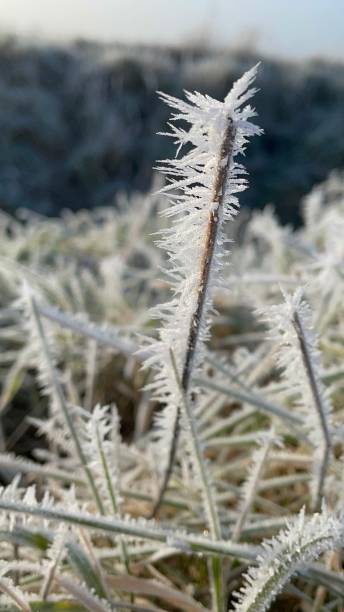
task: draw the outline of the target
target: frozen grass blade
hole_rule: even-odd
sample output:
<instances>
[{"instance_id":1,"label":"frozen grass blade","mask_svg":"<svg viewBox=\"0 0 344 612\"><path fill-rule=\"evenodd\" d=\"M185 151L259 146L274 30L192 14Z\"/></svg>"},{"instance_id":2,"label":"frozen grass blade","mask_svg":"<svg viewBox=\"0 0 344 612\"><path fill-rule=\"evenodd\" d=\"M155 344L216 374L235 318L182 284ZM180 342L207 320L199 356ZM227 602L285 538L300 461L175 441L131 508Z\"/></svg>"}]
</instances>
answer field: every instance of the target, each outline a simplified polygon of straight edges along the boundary
<instances>
[{"instance_id":1,"label":"frozen grass blade","mask_svg":"<svg viewBox=\"0 0 344 612\"><path fill-rule=\"evenodd\" d=\"M110 601L109 603L103 602L96 597L83 586L63 576L59 575L56 578L57 583L66 591L70 593L78 602L82 603L86 610L89 610L89 612L110 612L113 610L113 606L110 606Z\"/></svg>"},{"instance_id":2,"label":"frozen grass blade","mask_svg":"<svg viewBox=\"0 0 344 612\"><path fill-rule=\"evenodd\" d=\"M306 330L302 315L297 309L295 309L293 319L293 324L295 328L299 342L304 367L308 380L314 403L314 406L317 412L320 426L323 435L323 439L319 449L320 460L319 465L315 468L317 472L316 477L317 479L313 496L314 500L314 508L318 510L322 499L330 455L331 445L330 427L331 407L327 396L325 396L324 387L319 376L316 372L317 366L315 362L315 345L316 339L312 336L307 338L307 332L309 337L310 331ZM317 352L316 357L319 357Z\"/></svg>"},{"instance_id":3,"label":"frozen grass blade","mask_svg":"<svg viewBox=\"0 0 344 612\"><path fill-rule=\"evenodd\" d=\"M43 600L46 600L52 587L53 582L57 573L60 562L62 562L65 547L65 543L66 538L67 528L62 524L57 531L57 533L53 543L48 552L49 560L50 560L47 572L45 576L41 591L41 596Z\"/></svg>"},{"instance_id":4,"label":"frozen grass blade","mask_svg":"<svg viewBox=\"0 0 344 612\"><path fill-rule=\"evenodd\" d=\"M12 579L6 576L7 570L7 565L5 561L1 560L0 563L0 592L4 593L7 597L15 603L18 608L24 612L31 612L31 608L27 602L24 592L20 589L14 584Z\"/></svg>"},{"instance_id":5,"label":"frozen grass blade","mask_svg":"<svg viewBox=\"0 0 344 612\"><path fill-rule=\"evenodd\" d=\"M178 373L175 357L171 349L170 357L177 384L180 390L181 398L179 405L181 405L183 409L182 417L185 421L185 427L188 435L187 442L190 447L190 454L193 464L195 475L200 484L205 512L211 535L214 540L220 540L222 536L221 531L221 526L215 500L214 489L213 483L204 457L197 426L189 401L187 397ZM220 559L215 557L211 560L212 590L213 600L215 609L221 612L224 608L224 600L222 566Z\"/></svg>"},{"instance_id":6,"label":"frozen grass blade","mask_svg":"<svg viewBox=\"0 0 344 612\"><path fill-rule=\"evenodd\" d=\"M110 518L83 512L75 512L66 510L56 506L33 503L29 504L24 501L13 500L3 492L0 498L0 509L9 513L12 518L16 514L20 514L75 525L110 534L121 534L135 538L163 543L184 553L199 553L207 555L215 555L226 556L253 561L257 553L257 547L242 544L238 544L223 540L215 541L209 538L188 532L161 527L153 521L140 520L136 521L129 518Z\"/></svg>"},{"instance_id":7,"label":"frozen grass blade","mask_svg":"<svg viewBox=\"0 0 344 612\"><path fill-rule=\"evenodd\" d=\"M52 392L55 397L65 421L73 441L76 453L82 466L99 511L103 514L104 510L103 504L98 491L95 485L94 479L86 458L75 426L65 399L62 387L56 373L53 361L53 357L50 352L49 344L48 344L41 319L37 308L35 299L28 288L27 299L30 305L34 322L41 344L41 348L44 361L48 370L48 375L50 379Z\"/></svg>"},{"instance_id":8,"label":"frozen grass blade","mask_svg":"<svg viewBox=\"0 0 344 612\"><path fill-rule=\"evenodd\" d=\"M85 438L84 447L90 459L90 464L97 488L102 497L104 510L107 515L120 516L120 505L122 501L120 490L119 455L120 438L119 429L119 419L117 411L115 407L108 408L97 405L93 411L85 425ZM129 558L126 545L123 539L120 537L120 545L124 566L129 571Z\"/></svg>"},{"instance_id":9,"label":"frozen grass blade","mask_svg":"<svg viewBox=\"0 0 344 612\"><path fill-rule=\"evenodd\" d=\"M331 431L333 431L332 414L332 406L329 394L322 381L323 372L318 344L318 339L312 327L312 320L310 308L304 299L302 289L297 289L293 295L284 294L285 300L283 304L266 308L262 312L274 335L278 337L280 343L278 363L289 386L298 397L298 406L301 411L304 422L303 428L315 448L314 452L313 485L311 490L314 509L319 509L324 492L325 479L328 469L331 446Z\"/></svg>"},{"instance_id":10,"label":"frozen grass blade","mask_svg":"<svg viewBox=\"0 0 344 612\"><path fill-rule=\"evenodd\" d=\"M241 500L239 511L239 516L236 524L233 530L232 537L232 541L239 541L241 534L255 497L260 480L261 480L268 456L270 450L274 440L274 433L270 432L265 436L265 440L262 440L261 445L253 454L249 474L242 489Z\"/></svg>"},{"instance_id":11,"label":"frozen grass blade","mask_svg":"<svg viewBox=\"0 0 344 612\"><path fill-rule=\"evenodd\" d=\"M204 345L209 333L214 289L219 283L223 256L228 252L224 246L225 242L224 224L237 214L239 203L235 194L246 189L245 168L233 160L239 153L243 154L248 137L261 133L260 129L248 120L256 113L249 105L240 108L257 90L250 87L256 77L257 65L235 83L223 103L198 93L186 93L188 103L164 94L160 95L176 112L172 117L172 122L182 120L190 125L189 131L178 128L172 123L170 136L175 139L179 151L184 144L191 144L192 149L182 157L161 162L160 170L168 176L170 183L160 191L167 193L175 189L179 190L179 195L170 197L170 207L165 210L165 215L174 219L171 227L161 233L160 246L168 252L169 262L167 272L171 279L172 300L155 308L154 315L163 322L159 332L159 341L151 344L152 355L146 361L146 366L155 367L158 373L151 387L160 401L166 405L157 423L160 453L165 459L161 486L153 514L158 510L168 485L176 455L181 423L181 410L177 400L178 392L175 388L174 376L170 366L169 351L173 350L183 391L188 398L195 392L191 376L201 368L204 352Z\"/></svg>"},{"instance_id":12,"label":"frozen grass blade","mask_svg":"<svg viewBox=\"0 0 344 612\"><path fill-rule=\"evenodd\" d=\"M276 404L253 392L248 393L238 388L230 387L229 386L217 381L216 379L195 377L194 381L197 386L208 388L223 394L235 400L257 407L258 409L271 415L277 416L286 421L286 423L290 423L289 427L292 427L295 432L295 426L302 424L302 418L298 415L289 412Z\"/></svg>"},{"instance_id":13,"label":"frozen grass blade","mask_svg":"<svg viewBox=\"0 0 344 612\"><path fill-rule=\"evenodd\" d=\"M78 334L91 338L97 342L125 355L132 356L137 352L137 346L128 339L120 336L116 329L109 327L107 328L99 326L79 315L63 312L55 307L48 305L36 302L36 308L40 315L56 323L62 327L73 331Z\"/></svg>"},{"instance_id":14,"label":"frozen grass blade","mask_svg":"<svg viewBox=\"0 0 344 612\"><path fill-rule=\"evenodd\" d=\"M314 560L324 551L332 550L343 543L344 535L343 523L335 516L330 514L324 506L320 514L317 513L307 520L303 509L294 523L289 524L286 530L280 532L278 536L269 541L264 542L264 550L258 559L259 564L258 568L251 568L246 575L246 583L236 595L239 601L234 607L235 612L263 612L269 609L270 604L289 580L292 575L300 570L306 563Z\"/></svg>"}]
</instances>

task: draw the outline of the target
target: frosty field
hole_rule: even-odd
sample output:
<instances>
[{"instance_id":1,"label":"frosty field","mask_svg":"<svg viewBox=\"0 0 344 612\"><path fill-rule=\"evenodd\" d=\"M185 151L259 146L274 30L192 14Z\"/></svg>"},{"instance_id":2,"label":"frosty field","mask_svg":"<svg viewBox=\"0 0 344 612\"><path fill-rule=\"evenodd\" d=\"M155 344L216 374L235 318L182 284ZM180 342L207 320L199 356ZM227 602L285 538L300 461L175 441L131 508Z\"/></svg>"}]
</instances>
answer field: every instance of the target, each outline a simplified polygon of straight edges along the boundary
<instances>
[{"instance_id":1,"label":"frosty field","mask_svg":"<svg viewBox=\"0 0 344 612\"><path fill-rule=\"evenodd\" d=\"M344 176L335 170L301 201L302 225L297 229L279 222L271 205L252 213L240 207L241 192L249 188L245 166L252 138L265 138L253 107L257 66L238 79L222 102L196 92L187 92L182 100L162 93L159 98L173 110L166 131L175 145L176 158L161 161L150 193L117 197L116 206L64 213L58 219L23 210L15 217L0 213L0 285L1 477L4 485L0 497L0 609L34 611L183 610L187 611L344 610L343 544L344 540L344 408Z\"/></svg>"}]
</instances>

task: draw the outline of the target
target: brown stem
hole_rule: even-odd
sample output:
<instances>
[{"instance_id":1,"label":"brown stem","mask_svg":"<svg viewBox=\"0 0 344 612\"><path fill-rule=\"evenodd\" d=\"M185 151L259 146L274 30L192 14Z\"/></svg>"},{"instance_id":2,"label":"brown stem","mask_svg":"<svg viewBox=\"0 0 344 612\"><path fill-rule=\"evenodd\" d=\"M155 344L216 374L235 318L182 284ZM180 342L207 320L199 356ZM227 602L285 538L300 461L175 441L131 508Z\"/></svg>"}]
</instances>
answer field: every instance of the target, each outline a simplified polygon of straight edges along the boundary
<instances>
[{"instance_id":1,"label":"brown stem","mask_svg":"<svg viewBox=\"0 0 344 612\"><path fill-rule=\"evenodd\" d=\"M220 226L220 219L223 207L225 188L227 178L231 163L236 131L231 118L228 116L228 122L220 148L213 189L211 200L203 254L200 264L199 287L196 308L191 318L184 364L181 379L183 391L187 396L190 390L190 383L196 352L204 315L209 280L212 267L216 243ZM151 516L155 516L160 506L168 485L172 472L179 438L180 428L181 407L178 406L173 424L172 441L169 451L168 463L158 497L153 509Z\"/></svg>"},{"instance_id":2,"label":"brown stem","mask_svg":"<svg viewBox=\"0 0 344 612\"><path fill-rule=\"evenodd\" d=\"M232 156L235 137L235 129L233 126L232 120L228 117L228 125L224 135L220 150L211 202L211 204L218 204L209 213L209 217L203 256L201 263L199 287L197 305L191 319L185 359L182 376L182 386L184 391L188 392L195 354L205 307L206 297L208 285L219 227L220 214L223 202L226 181Z\"/></svg>"}]
</instances>

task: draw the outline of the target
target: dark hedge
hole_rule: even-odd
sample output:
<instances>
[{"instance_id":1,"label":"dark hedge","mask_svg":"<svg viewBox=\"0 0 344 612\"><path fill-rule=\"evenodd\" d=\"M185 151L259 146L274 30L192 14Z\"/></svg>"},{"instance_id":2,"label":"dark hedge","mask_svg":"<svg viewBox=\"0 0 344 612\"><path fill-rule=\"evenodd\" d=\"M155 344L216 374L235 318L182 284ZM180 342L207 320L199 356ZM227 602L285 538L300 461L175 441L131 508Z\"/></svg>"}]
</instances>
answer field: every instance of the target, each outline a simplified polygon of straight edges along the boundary
<instances>
[{"instance_id":1,"label":"dark hedge","mask_svg":"<svg viewBox=\"0 0 344 612\"><path fill-rule=\"evenodd\" d=\"M81 42L67 48L23 44L11 38L0 42L0 206L11 213L18 207L27 207L48 215L57 215L62 208L74 209L112 204L118 191L149 190L155 160L175 154L173 144L155 133L164 129L169 112L155 92L161 90L179 96L184 88L198 90L222 99L234 79L258 59L251 54L215 52L196 49L182 51L97 45ZM344 65L320 61L297 65L264 59L257 85L263 90L255 99L260 123L265 129L265 135L250 146L247 164L251 174L251 188L241 198L250 207L260 207L269 202L275 203L282 221L298 221L297 207L300 198L312 185L325 179L332 168L344 168Z\"/></svg>"}]
</instances>

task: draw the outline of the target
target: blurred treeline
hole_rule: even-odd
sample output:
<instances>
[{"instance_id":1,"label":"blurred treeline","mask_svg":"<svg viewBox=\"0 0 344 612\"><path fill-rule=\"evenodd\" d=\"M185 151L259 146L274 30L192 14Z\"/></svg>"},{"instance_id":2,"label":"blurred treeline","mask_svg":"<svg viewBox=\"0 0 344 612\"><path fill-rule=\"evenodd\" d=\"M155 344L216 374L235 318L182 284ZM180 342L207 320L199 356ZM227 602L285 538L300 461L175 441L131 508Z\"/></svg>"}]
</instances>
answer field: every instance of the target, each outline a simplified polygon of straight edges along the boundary
<instances>
[{"instance_id":1,"label":"blurred treeline","mask_svg":"<svg viewBox=\"0 0 344 612\"><path fill-rule=\"evenodd\" d=\"M157 89L180 97L183 89L195 89L222 99L236 77L259 59L248 53L229 53L195 49L180 51L98 45L81 42L68 47L34 45L7 38L0 41L0 207L11 212L20 207L28 207L41 213L55 216L63 208L74 209L112 204L118 191L146 190L150 188L155 161L174 154L173 142L155 134L164 129L170 110L158 99ZM312 185L325 179L332 168L344 168L344 65L320 61L297 65L264 59L257 85L263 90L255 99L261 125L265 130L265 135L250 145L247 166L251 174L251 188L241 198L247 206L260 207L271 202L275 204L282 220L298 222L297 206L300 198Z\"/></svg>"}]
</instances>

